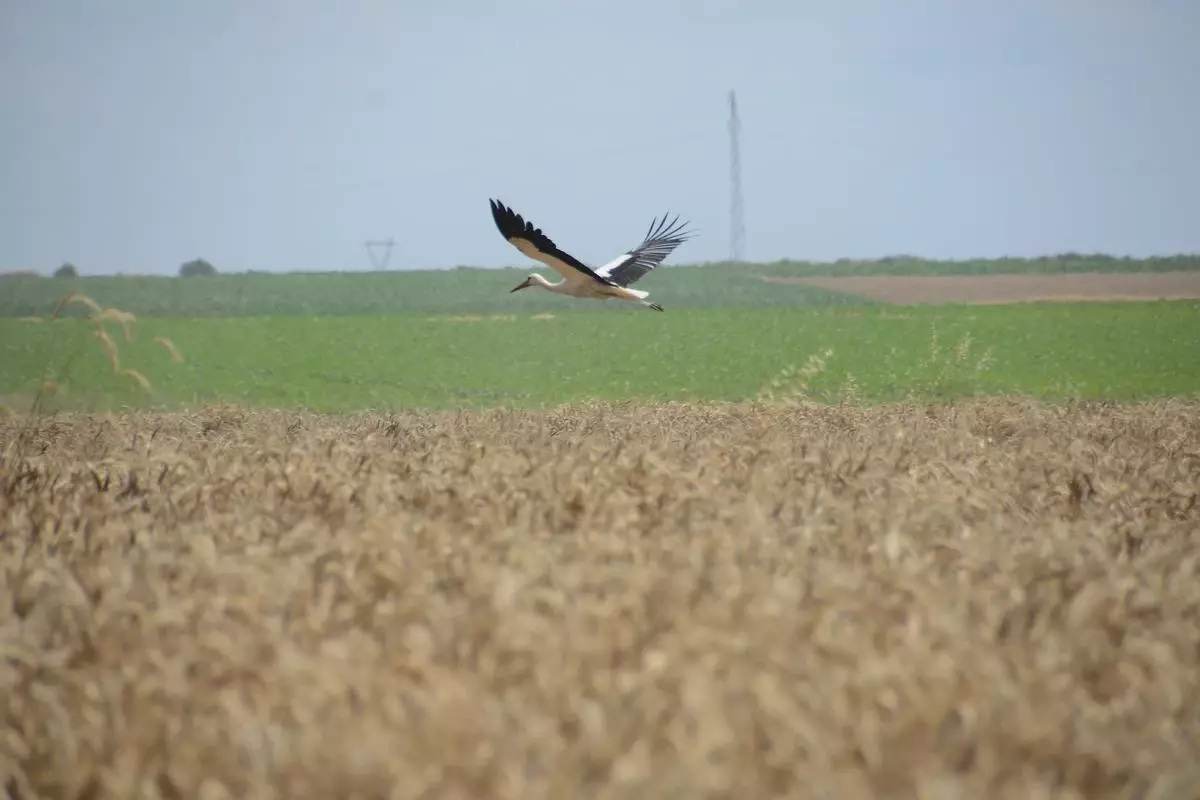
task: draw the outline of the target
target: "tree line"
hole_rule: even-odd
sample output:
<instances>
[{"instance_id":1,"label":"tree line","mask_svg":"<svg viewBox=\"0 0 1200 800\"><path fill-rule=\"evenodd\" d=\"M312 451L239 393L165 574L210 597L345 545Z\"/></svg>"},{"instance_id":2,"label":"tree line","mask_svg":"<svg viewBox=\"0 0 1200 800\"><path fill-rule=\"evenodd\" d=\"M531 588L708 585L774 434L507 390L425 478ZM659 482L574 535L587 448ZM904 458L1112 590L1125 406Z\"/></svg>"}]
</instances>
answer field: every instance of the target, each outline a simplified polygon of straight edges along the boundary
<instances>
[{"instance_id":1,"label":"tree line","mask_svg":"<svg viewBox=\"0 0 1200 800\"><path fill-rule=\"evenodd\" d=\"M201 257L184 263L179 268L178 273L180 277L193 277L215 275L218 270L209 262ZM72 279L79 277L79 272L76 266L70 262L65 262L53 272L53 278Z\"/></svg>"}]
</instances>

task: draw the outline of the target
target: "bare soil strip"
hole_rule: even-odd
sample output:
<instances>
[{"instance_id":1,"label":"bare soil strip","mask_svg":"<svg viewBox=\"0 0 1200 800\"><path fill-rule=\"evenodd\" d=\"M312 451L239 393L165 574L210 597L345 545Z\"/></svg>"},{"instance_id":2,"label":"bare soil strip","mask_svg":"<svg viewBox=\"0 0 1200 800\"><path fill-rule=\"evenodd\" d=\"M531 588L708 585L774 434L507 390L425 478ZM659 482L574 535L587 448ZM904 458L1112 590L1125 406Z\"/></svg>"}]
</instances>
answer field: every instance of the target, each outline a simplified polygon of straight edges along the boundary
<instances>
[{"instance_id":1,"label":"bare soil strip","mask_svg":"<svg viewBox=\"0 0 1200 800\"><path fill-rule=\"evenodd\" d=\"M936 407L583 406L547 413L325 416L219 408L189 415L67 416L36 422L19 459L12 449L22 421L0 418L0 784L11 797L539 798L832 797L1075 798L1200 797L1200 404L1054 406L991 400Z\"/></svg>"},{"instance_id":2,"label":"bare soil strip","mask_svg":"<svg viewBox=\"0 0 1200 800\"><path fill-rule=\"evenodd\" d=\"M801 284L864 296L870 299L904 305L948 303L994 304L1023 302L1140 301L1162 299L1200 299L1200 271L1179 271L1155 273L1088 273L1037 275L871 276L763 277L768 282Z\"/></svg>"}]
</instances>

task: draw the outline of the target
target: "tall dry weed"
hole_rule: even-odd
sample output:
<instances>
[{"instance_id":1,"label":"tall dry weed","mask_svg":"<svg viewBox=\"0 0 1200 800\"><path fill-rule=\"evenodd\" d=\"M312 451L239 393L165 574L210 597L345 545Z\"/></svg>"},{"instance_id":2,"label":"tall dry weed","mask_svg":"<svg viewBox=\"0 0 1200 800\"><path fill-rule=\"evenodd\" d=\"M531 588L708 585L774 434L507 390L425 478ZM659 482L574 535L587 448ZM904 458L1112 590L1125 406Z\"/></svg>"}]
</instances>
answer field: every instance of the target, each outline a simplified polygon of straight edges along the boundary
<instances>
[{"instance_id":1,"label":"tall dry weed","mask_svg":"<svg viewBox=\"0 0 1200 800\"><path fill-rule=\"evenodd\" d=\"M189 415L64 415L37 421L28 459L0 465L0 785L19 797L631 797L1046 798L1193 797L1200 788L1200 406L1194 403L1040 405L1013 401L970 401L948 407L597 405L534 413L367 414L343 418L220 407Z\"/></svg>"},{"instance_id":2,"label":"tall dry weed","mask_svg":"<svg viewBox=\"0 0 1200 800\"><path fill-rule=\"evenodd\" d=\"M153 385L139 370L122 366L119 347L103 323L110 322L121 326L123 341L128 344L132 342L132 328L137 319L132 313L113 307L103 307L90 297L74 289L61 299L48 319L52 322L62 319L62 312L70 306L79 305L89 309L90 336L98 341L112 373L136 382L146 393L153 393ZM48 404L64 397L71 369L83 353L81 348L69 355L62 364L46 364L25 416L30 420L53 413ZM0 447L0 459L20 460L27 427ZM172 342L160 336L156 338L168 351L173 361L182 362L182 357Z\"/></svg>"},{"instance_id":3,"label":"tall dry weed","mask_svg":"<svg viewBox=\"0 0 1200 800\"><path fill-rule=\"evenodd\" d=\"M826 371L828 360L834 355L831 347L820 352L811 354L803 365L799 367L792 365L786 366L761 389L755 399L762 403L781 405L789 405L815 401L818 395L813 386L814 379Z\"/></svg>"},{"instance_id":4,"label":"tall dry weed","mask_svg":"<svg viewBox=\"0 0 1200 800\"><path fill-rule=\"evenodd\" d=\"M907 374L907 383L914 394L931 398L948 398L977 394L978 378L990 370L995 361L991 348L976 356L972 354L973 337L969 331L964 333L951 351L946 352L941 345L935 322L932 326L929 356L919 363L916 368Z\"/></svg>"},{"instance_id":5,"label":"tall dry weed","mask_svg":"<svg viewBox=\"0 0 1200 800\"><path fill-rule=\"evenodd\" d=\"M929 354L914 364L904 365L895 363L899 351L893 349L879 354L888 373L887 384L899 391L900 398L912 402L977 396L981 394L980 379L990 371L995 362L991 348L977 355L972 352L974 340L970 332L965 332L949 353L942 347L936 325L931 326ZM827 372L833 353L831 348L811 355L802 367L786 366L755 395L758 402L773 405L792 405L808 403L833 403L855 405L862 404L866 398L858 379L849 372L835 387L822 378Z\"/></svg>"}]
</instances>

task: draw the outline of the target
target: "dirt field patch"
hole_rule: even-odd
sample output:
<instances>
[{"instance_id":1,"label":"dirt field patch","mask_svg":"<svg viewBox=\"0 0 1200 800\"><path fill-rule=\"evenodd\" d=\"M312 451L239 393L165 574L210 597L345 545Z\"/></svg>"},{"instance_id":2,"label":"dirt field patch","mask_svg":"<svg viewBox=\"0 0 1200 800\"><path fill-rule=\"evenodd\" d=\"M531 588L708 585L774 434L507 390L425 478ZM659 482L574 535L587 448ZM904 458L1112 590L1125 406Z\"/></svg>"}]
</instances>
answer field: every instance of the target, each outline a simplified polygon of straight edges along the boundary
<instances>
[{"instance_id":1,"label":"dirt field patch","mask_svg":"<svg viewBox=\"0 0 1200 800\"><path fill-rule=\"evenodd\" d=\"M1153 273L1087 273L1044 275L865 276L763 277L767 282L803 284L825 289L861 295L871 299L898 304L970 303L985 304L1045 301L1061 302L1200 298L1200 272L1180 271Z\"/></svg>"},{"instance_id":2,"label":"dirt field patch","mask_svg":"<svg viewBox=\"0 0 1200 800\"><path fill-rule=\"evenodd\" d=\"M0 419L0 731L0 772L12 797L563 798L769 796L1037 798L1195 797L1200 784L1200 405L1179 403L1058 407L990 400L939 408L596 406L550 412L331 417L222 408L191 415L61 417L40 422L14 459L18 420Z\"/></svg>"}]
</instances>

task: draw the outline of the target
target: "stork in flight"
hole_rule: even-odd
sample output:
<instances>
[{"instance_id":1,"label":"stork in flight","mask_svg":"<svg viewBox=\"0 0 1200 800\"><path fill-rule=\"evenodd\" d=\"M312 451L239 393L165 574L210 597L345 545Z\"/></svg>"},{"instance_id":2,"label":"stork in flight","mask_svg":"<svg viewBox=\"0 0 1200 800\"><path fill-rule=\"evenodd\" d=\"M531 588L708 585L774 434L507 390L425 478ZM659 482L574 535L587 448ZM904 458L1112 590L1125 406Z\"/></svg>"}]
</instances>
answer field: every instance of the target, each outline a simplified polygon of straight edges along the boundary
<instances>
[{"instance_id":1,"label":"stork in flight","mask_svg":"<svg viewBox=\"0 0 1200 800\"><path fill-rule=\"evenodd\" d=\"M509 292L511 293L534 285L552 292L578 297L606 300L612 298L639 302L656 311L664 311L659 304L646 301L648 292L628 287L659 265L676 247L692 236L684 228L687 223L677 226L678 216L668 225L665 216L652 222L644 239L640 244L594 270L561 249L537 227L497 200L490 200L492 214L497 227L506 240L526 256L545 264L564 276L563 281L554 284L536 272Z\"/></svg>"}]
</instances>

